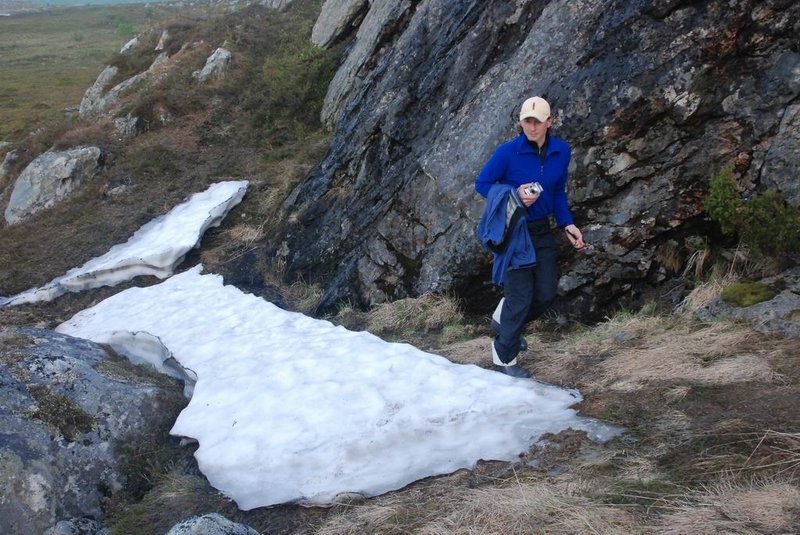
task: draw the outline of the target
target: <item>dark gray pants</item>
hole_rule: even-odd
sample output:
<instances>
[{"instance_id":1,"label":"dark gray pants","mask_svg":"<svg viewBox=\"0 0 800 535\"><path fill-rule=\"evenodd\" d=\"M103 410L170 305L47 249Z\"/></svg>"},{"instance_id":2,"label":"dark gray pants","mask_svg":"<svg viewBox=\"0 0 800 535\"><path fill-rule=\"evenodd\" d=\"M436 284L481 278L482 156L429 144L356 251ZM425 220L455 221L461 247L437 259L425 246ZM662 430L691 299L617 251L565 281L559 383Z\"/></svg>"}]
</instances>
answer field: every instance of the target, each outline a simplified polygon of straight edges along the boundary
<instances>
[{"instance_id":1,"label":"dark gray pants","mask_svg":"<svg viewBox=\"0 0 800 535\"><path fill-rule=\"evenodd\" d=\"M499 333L495 340L495 349L500 360L507 364L515 359L520 349L520 336L527 323L540 317L554 301L557 295L558 277L558 263L556 242L548 222L542 220L528 224L536 255L536 262L534 266L507 271L504 277L504 302L501 314L502 319Z\"/></svg>"}]
</instances>

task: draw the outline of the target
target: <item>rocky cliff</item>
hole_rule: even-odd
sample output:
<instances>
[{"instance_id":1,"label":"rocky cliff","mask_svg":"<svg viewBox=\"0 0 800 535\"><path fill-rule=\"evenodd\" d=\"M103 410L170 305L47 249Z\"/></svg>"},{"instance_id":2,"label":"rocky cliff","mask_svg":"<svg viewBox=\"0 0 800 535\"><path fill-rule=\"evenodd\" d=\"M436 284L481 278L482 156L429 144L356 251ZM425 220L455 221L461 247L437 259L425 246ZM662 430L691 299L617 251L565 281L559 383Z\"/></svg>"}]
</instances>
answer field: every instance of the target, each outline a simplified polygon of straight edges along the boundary
<instances>
[{"instance_id":1,"label":"rocky cliff","mask_svg":"<svg viewBox=\"0 0 800 535\"><path fill-rule=\"evenodd\" d=\"M516 110L527 95L546 95L554 109L556 135L569 141L573 148L569 194L575 217L594 249L582 255L565 251L560 289L568 306L588 317L620 302L635 305L643 294L674 277L692 251L688 244L708 231L702 208L710 175L731 162L745 194L766 186L783 191L789 201L800 203L794 174L800 163L798 99L800 92L800 4L787 0L750 1L610 0L357 0L349 2L327 0L314 32L321 45L352 37L347 54L329 89L322 117L335 128L329 153L285 202L286 217L280 245L291 269L326 283L322 309L344 301L375 302L433 291L474 295L489 278L490 261L473 235L484 202L473 190L473 180L495 146L516 133Z\"/></svg>"}]
</instances>

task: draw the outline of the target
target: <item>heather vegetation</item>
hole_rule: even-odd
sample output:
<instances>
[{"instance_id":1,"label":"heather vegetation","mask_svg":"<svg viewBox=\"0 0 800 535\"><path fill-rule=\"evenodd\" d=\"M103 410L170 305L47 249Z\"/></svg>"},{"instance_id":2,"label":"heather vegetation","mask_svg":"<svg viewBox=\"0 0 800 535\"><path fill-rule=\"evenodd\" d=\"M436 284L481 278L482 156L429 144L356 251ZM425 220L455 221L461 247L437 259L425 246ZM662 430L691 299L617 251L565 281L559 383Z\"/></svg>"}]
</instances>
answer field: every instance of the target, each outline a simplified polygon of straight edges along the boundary
<instances>
[{"instance_id":1,"label":"heather vegetation","mask_svg":"<svg viewBox=\"0 0 800 535\"><path fill-rule=\"evenodd\" d=\"M103 169L75 193L70 200L42 213L36 220L9 227L0 236L0 259L10 268L0 273L0 287L7 295L44 283L129 237L140 225L165 212L189 195L216 181L243 178L250 181L250 193L229 219L237 223L209 232L200 260L224 275L234 274L230 259L248 255L245 278L252 281L254 291L269 291L273 261L264 255L264 239L274 225L284 198L321 156L326 147L329 133L320 125L319 114L328 80L332 76L342 49L318 50L308 46L311 27L322 2L318 0L297 1L291 10L279 12L257 5L219 16L182 15L157 23L139 36L143 44L126 55L114 54L107 60L130 76L147 68L154 58L153 47L165 28L169 36L164 48L180 59L154 83L126 98L120 116L139 116L142 133L133 139L121 139L111 128L99 126L90 120L66 119L22 139L16 146L19 157L4 187L36 156L51 147L61 149L90 144L103 149ZM199 84L191 77L215 48L224 44L235 57L228 76L211 84ZM126 187L126 194L115 198L106 192L117 187ZM84 91L91 81L79 85Z\"/></svg>"}]
</instances>

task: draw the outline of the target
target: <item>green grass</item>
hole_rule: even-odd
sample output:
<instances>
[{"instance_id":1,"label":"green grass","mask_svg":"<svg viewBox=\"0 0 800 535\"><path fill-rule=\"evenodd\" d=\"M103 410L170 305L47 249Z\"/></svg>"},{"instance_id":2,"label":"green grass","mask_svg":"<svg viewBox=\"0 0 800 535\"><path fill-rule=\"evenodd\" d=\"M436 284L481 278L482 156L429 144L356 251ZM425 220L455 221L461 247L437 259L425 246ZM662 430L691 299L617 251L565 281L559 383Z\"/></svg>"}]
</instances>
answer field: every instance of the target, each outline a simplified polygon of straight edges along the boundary
<instances>
[{"instance_id":1,"label":"green grass","mask_svg":"<svg viewBox=\"0 0 800 535\"><path fill-rule=\"evenodd\" d=\"M0 18L0 120L0 141L17 141L37 125L57 121L63 117L64 109L78 106L85 91L93 82L111 57L137 32L179 13L178 9L169 5L129 5L58 8Z\"/></svg>"}]
</instances>

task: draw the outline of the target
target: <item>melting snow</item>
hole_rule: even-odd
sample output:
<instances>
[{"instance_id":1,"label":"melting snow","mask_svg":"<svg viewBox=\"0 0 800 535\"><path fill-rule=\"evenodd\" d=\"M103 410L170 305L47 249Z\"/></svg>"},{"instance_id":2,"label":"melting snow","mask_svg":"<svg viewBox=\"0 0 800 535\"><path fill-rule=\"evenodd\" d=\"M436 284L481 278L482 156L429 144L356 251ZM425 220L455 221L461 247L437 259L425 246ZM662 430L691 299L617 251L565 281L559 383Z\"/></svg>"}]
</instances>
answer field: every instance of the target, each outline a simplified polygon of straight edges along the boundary
<instances>
[{"instance_id":1,"label":"melting snow","mask_svg":"<svg viewBox=\"0 0 800 535\"><path fill-rule=\"evenodd\" d=\"M292 501L326 505L345 493L375 495L398 488L425 477L473 467L479 459L514 460L545 432L557 432L568 427L587 430L592 439L607 440L618 430L579 416L569 407L580 400L578 392L526 380L515 379L472 365L459 365L406 344L388 343L366 332L356 332L289 311L223 283L218 275L201 275L201 265L152 287L128 289L82 312L58 327L57 331L113 345L118 351L158 363L170 354L197 379L192 400L180 415L170 433L197 439L199 447L195 454L201 469L213 486L231 497L244 510Z\"/></svg>"},{"instance_id":2,"label":"melting snow","mask_svg":"<svg viewBox=\"0 0 800 535\"><path fill-rule=\"evenodd\" d=\"M8 298L0 298L0 307L25 303L51 300L67 292L76 292L102 286L112 286L141 275L154 275L162 279L171 275L186 253L197 245L204 232L210 227L219 225L230 209L241 201L247 188L248 181L229 181L214 184L204 191L195 194L163 216L156 218L139 229L125 243L116 245L104 255L91 260L82 266L73 269L40 288L34 288Z\"/></svg>"}]
</instances>

